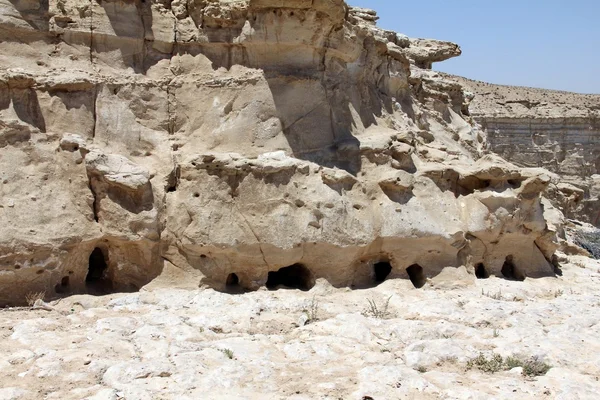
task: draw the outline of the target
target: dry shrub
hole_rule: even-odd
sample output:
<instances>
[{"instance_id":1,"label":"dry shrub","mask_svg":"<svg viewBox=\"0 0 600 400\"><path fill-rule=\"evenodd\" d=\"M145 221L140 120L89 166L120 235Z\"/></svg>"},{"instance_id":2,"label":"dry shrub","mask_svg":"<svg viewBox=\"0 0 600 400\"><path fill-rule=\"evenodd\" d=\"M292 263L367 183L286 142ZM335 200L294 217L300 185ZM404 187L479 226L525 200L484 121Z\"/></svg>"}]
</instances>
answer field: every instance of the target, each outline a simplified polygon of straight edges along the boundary
<instances>
[{"instance_id":1,"label":"dry shrub","mask_svg":"<svg viewBox=\"0 0 600 400\"><path fill-rule=\"evenodd\" d=\"M44 290L39 292L30 292L26 294L25 299L27 303L30 307L34 305L37 300L42 300L45 298L45 294Z\"/></svg>"}]
</instances>

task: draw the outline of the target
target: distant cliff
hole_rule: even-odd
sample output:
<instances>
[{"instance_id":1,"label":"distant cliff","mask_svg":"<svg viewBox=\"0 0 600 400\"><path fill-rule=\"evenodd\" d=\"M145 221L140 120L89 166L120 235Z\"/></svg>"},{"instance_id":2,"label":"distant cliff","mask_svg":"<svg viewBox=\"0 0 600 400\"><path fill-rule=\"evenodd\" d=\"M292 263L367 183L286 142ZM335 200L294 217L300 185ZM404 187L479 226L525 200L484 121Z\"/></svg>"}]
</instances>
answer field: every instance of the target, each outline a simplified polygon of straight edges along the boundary
<instances>
[{"instance_id":1,"label":"distant cliff","mask_svg":"<svg viewBox=\"0 0 600 400\"><path fill-rule=\"evenodd\" d=\"M560 175L564 183L555 189L561 192L559 197L570 198L572 204L564 211L569 217L583 219L596 225L600 223L600 95L588 95L557 91L497 85L460 78L456 78L464 87L474 95L469 107L470 114L487 133L487 142L489 150L522 167L542 167Z\"/></svg>"}]
</instances>

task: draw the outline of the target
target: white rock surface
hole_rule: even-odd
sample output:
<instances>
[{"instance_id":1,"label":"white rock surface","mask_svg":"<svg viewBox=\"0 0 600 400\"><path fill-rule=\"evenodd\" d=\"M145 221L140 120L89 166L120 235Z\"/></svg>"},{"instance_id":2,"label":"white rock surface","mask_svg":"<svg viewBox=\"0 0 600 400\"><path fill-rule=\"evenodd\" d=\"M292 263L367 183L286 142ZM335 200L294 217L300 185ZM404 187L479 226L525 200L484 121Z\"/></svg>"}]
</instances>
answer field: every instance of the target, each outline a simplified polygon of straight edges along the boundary
<instances>
[{"instance_id":1,"label":"white rock surface","mask_svg":"<svg viewBox=\"0 0 600 400\"><path fill-rule=\"evenodd\" d=\"M600 385L600 295L596 289L600 281L600 263L581 257L572 257L563 266L563 277L534 279L518 282L492 278L449 289L432 282L417 290L406 280L387 281L377 287L360 291L333 288L323 279L308 293L296 290L260 291L235 296L209 290L182 290L162 286L167 280L162 277L140 293L102 297L76 296L52 303L57 311L0 310L0 360L8 364L0 367L0 395L8 399L157 399L224 399L294 398L299 399L361 399L368 395L375 399L411 398L438 399L514 398L595 399ZM536 356L552 367L546 375L530 378L523 376L520 368L490 374L467 368L467 362L480 354ZM370 299L381 309L389 297L386 319L375 318L368 312ZM316 319L298 327L298 321L316 308Z\"/></svg>"}]
</instances>

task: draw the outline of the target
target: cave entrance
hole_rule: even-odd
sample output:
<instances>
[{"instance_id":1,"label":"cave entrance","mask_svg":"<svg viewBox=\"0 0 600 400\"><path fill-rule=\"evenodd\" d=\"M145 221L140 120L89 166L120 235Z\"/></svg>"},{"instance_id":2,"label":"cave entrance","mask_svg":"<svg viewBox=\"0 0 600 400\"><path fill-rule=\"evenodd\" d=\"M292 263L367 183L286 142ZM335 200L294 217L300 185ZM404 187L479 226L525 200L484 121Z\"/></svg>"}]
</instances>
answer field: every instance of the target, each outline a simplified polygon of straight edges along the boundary
<instances>
[{"instance_id":1,"label":"cave entrance","mask_svg":"<svg viewBox=\"0 0 600 400\"><path fill-rule=\"evenodd\" d=\"M505 261L501 270L502 275L508 280L523 281L525 280L525 277L516 266L514 263L512 254L506 257Z\"/></svg>"},{"instance_id":2,"label":"cave entrance","mask_svg":"<svg viewBox=\"0 0 600 400\"><path fill-rule=\"evenodd\" d=\"M376 284L379 284L385 281L391 272L392 271L392 267L390 263L386 261L381 261L374 264L373 267L374 276L374 280Z\"/></svg>"},{"instance_id":3,"label":"cave entrance","mask_svg":"<svg viewBox=\"0 0 600 400\"><path fill-rule=\"evenodd\" d=\"M229 274L226 280L226 286L230 288L235 287L239 285L239 278L236 273L232 273L230 274Z\"/></svg>"},{"instance_id":4,"label":"cave entrance","mask_svg":"<svg viewBox=\"0 0 600 400\"><path fill-rule=\"evenodd\" d=\"M107 276L108 268L108 263L105 255L102 249L96 247L89 256L88 271L85 281L86 282L86 286L91 293L102 294L109 293L112 289L112 283Z\"/></svg>"},{"instance_id":5,"label":"cave entrance","mask_svg":"<svg viewBox=\"0 0 600 400\"><path fill-rule=\"evenodd\" d=\"M478 280L479 279L487 279L489 278L489 274L484 264L482 263L478 263L475 267L475 274Z\"/></svg>"},{"instance_id":6,"label":"cave entrance","mask_svg":"<svg viewBox=\"0 0 600 400\"><path fill-rule=\"evenodd\" d=\"M423 269L420 265L414 264L409 267L406 270L412 283L415 288L422 288L426 283L426 278L424 274Z\"/></svg>"},{"instance_id":7,"label":"cave entrance","mask_svg":"<svg viewBox=\"0 0 600 400\"><path fill-rule=\"evenodd\" d=\"M299 289L303 291L308 291L315 285L314 278L310 270L302 264L294 264L294 265L282 268L277 271L268 272L268 279L266 285L269 290L274 290L281 286L293 289Z\"/></svg>"},{"instance_id":8,"label":"cave entrance","mask_svg":"<svg viewBox=\"0 0 600 400\"><path fill-rule=\"evenodd\" d=\"M227 276L225 284L225 291L226 293L235 294L239 294L244 293L244 289L243 288L240 284L240 280L237 274L235 273L231 273Z\"/></svg>"}]
</instances>

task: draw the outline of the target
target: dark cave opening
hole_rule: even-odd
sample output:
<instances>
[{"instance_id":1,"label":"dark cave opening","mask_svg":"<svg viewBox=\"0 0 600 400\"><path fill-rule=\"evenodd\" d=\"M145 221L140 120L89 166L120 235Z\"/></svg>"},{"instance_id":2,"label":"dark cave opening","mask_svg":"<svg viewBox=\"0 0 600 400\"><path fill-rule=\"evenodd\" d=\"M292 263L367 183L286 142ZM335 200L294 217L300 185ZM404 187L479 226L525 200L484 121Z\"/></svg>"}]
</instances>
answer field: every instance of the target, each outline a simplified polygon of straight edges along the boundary
<instances>
[{"instance_id":1,"label":"dark cave opening","mask_svg":"<svg viewBox=\"0 0 600 400\"><path fill-rule=\"evenodd\" d=\"M236 273L233 273L229 274L226 280L226 286L229 288L234 288L238 286L239 286L239 278Z\"/></svg>"},{"instance_id":2,"label":"dark cave opening","mask_svg":"<svg viewBox=\"0 0 600 400\"><path fill-rule=\"evenodd\" d=\"M112 281L107 277L108 267L108 263L103 250L97 247L96 247L90 255L89 257L88 272L85 280L86 286L91 293L104 294L112 291Z\"/></svg>"},{"instance_id":3,"label":"dark cave opening","mask_svg":"<svg viewBox=\"0 0 600 400\"><path fill-rule=\"evenodd\" d=\"M294 265L282 268L277 271L272 271L268 273L268 279L266 285L269 290L274 290L281 286L293 289L299 289L303 291L308 291L314 286L315 282L313 275L308 268L301 264L294 264Z\"/></svg>"},{"instance_id":4,"label":"dark cave opening","mask_svg":"<svg viewBox=\"0 0 600 400\"><path fill-rule=\"evenodd\" d=\"M475 267L475 274L478 279L487 279L489 278L489 274L484 264L482 263L478 263Z\"/></svg>"},{"instance_id":5,"label":"dark cave opening","mask_svg":"<svg viewBox=\"0 0 600 400\"><path fill-rule=\"evenodd\" d=\"M391 272L392 271L392 267L390 263L385 261L382 261L378 262L373 265L374 279L375 283L379 284L385 281Z\"/></svg>"},{"instance_id":6,"label":"dark cave opening","mask_svg":"<svg viewBox=\"0 0 600 400\"><path fill-rule=\"evenodd\" d=\"M409 267L406 270L412 283L415 288L422 288L426 283L426 278L424 274L423 268L418 264L414 264Z\"/></svg>"},{"instance_id":7,"label":"dark cave opening","mask_svg":"<svg viewBox=\"0 0 600 400\"><path fill-rule=\"evenodd\" d=\"M514 256L510 255L506 257L505 261L501 270L502 275L508 280L523 281L525 280L525 277L516 266L513 261L513 257Z\"/></svg>"}]
</instances>

